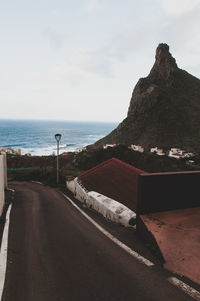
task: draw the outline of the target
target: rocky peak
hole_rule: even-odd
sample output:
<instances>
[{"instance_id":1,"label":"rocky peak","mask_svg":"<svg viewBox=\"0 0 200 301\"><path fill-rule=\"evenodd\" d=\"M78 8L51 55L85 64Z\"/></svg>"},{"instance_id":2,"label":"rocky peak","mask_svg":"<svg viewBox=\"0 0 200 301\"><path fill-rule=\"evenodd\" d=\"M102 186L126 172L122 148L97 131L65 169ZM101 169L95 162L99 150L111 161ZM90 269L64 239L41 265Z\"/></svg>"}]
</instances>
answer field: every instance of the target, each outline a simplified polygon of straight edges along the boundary
<instances>
[{"instance_id":1,"label":"rocky peak","mask_svg":"<svg viewBox=\"0 0 200 301\"><path fill-rule=\"evenodd\" d=\"M178 70L176 62L169 51L169 46L163 43L159 44L156 50L156 59L154 64L151 70L149 75L145 78L141 78L138 82L134 89L128 111L128 116L137 113L137 114L142 114L147 111L149 111L159 100L161 94L157 91L163 86L171 86L174 81L174 71Z\"/></svg>"},{"instance_id":2,"label":"rocky peak","mask_svg":"<svg viewBox=\"0 0 200 301\"><path fill-rule=\"evenodd\" d=\"M169 46L166 44L162 43L158 45L156 52L156 60L152 69L151 68L150 76L154 78L163 79L168 80L171 74L178 68L176 62L176 60L174 59L169 51Z\"/></svg>"},{"instance_id":3,"label":"rocky peak","mask_svg":"<svg viewBox=\"0 0 200 301\"><path fill-rule=\"evenodd\" d=\"M164 148L170 149L172 146L194 152L200 153L200 80L183 70L178 68L175 60L169 52L169 46L165 44L160 44L156 51L156 60L150 74L146 77L139 80L134 89L129 108L128 115L119 126L106 137L95 143L95 147L99 147L105 144L124 144L128 145L133 144L140 145L148 149L153 146L158 146Z\"/></svg>"}]
</instances>

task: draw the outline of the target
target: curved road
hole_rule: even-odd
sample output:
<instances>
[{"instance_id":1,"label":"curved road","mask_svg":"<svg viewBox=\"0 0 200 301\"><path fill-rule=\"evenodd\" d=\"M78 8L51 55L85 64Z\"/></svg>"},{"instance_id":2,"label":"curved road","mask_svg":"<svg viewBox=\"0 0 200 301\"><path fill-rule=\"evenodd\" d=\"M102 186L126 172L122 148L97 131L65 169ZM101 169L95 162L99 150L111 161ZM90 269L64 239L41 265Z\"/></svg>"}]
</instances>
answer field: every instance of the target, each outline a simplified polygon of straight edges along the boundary
<instances>
[{"instance_id":1,"label":"curved road","mask_svg":"<svg viewBox=\"0 0 200 301\"><path fill-rule=\"evenodd\" d=\"M168 282L154 269L145 266L132 257L106 237L99 231L58 192L51 188L32 183L16 183L11 185L16 190L14 203L11 211L9 237L7 271L2 301L9 301L125 301L132 301L137 300L146 301L178 301L193 300Z\"/></svg>"}]
</instances>

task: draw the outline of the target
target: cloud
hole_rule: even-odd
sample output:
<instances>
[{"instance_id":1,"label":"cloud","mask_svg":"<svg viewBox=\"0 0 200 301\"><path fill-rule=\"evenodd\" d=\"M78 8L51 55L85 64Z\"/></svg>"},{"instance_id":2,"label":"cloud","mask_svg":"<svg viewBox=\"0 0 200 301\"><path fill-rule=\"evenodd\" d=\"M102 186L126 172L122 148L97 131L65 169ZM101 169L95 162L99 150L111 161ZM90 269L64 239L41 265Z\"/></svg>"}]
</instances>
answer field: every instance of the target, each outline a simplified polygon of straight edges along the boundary
<instances>
[{"instance_id":1,"label":"cloud","mask_svg":"<svg viewBox=\"0 0 200 301\"><path fill-rule=\"evenodd\" d=\"M51 74L59 80L65 80L70 83L74 85L80 84L82 81L86 81L89 79L96 77L112 77L112 64L110 60L104 53L100 52L89 52L81 49L76 51L72 57L68 59L64 62L56 66L55 70L52 70Z\"/></svg>"},{"instance_id":2,"label":"cloud","mask_svg":"<svg viewBox=\"0 0 200 301\"><path fill-rule=\"evenodd\" d=\"M98 0L87 0L84 4L84 9L88 14L92 14L97 12L102 9L103 5L102 6L102 1Z\"/></svg>"},{"instance_id":3,"label":"cloud","mask_svg":"<svg viewBox=\"0 0 200 301\"><path fill-rule=\"evenodd\" d=\"M156 32L157 22L147 22L141 25L129 24L129 26L122 28L120 32L115 33L108 41L104 41L104 45L99 46L95 49L90 50L87 48L76 49L73 54L55 67L55 69L48 73L47 77L51 76L58 80L64 80L74 85L76 85L84 81L90 80L92 78L115 78L116 74L119 74L120 67L116 68L119 63L125 65L127 62L132 61L132 65L138 66L138 60L142 59L142 63L147 62L148 58L147 47L154 49L153 41L157 35ZM152 60L151 54L150 57Z\"/></svg>"},{"instance_id":4,"label":"cloud","mask_svg":"<svg viewBox=\"0 0 200 301\"><path fill-rule=\"evenodd\" d=\"M200 6L198 6L200 0L159 0L161 5L157 6L157 0L151 5L151 13L148 9L148 14L141 15L139 19L136 15L135 18L127 18L127 22L123 23L118 29L108 34L106 38L99 43L92 45L85 45L78 50L79 45L70 50L71 54L62 58L62 61L52 68L47 77L53 80L62 80L75 85L97 78L114 78L119 75L120 68L128 68L128 64L133 69L132 73L140 74L137 70L141 69L141 75L146 73L152 65L154 61L155 49L160 42L164 42L168 43L173 55L177 58L180 68L184 61L190 61L190 66L193 67L199 56L198 52L200 40L198 30L200 24L199 17L199 12ZM51 43L55 47L62 47L67 37L67 34L57 34L53 29L48 29L45 33ZM103 0L86 0L84 8L90 13L99 11L103 4ZM177 18L170 17L161 10L161 6L165 8L165 12ZM184 16L187 11L187 18Z\"/></svg>"},{"instance_id":5,"label":"cloud","mask_svg":"<svg viewBox=\"0 0 200 301\"><path fill-rule=\"evenodd\" d=\"M81 70L92 74L96 73L100 75L110 75L111 73L110 59L103 50L92 51L90 52L82 50L78 50L74 55L71 60L71 64L75 66Z\"/></svg>"},{"instance_id":6,"label":"cloud","mask_svg":"<svg viewBox=\"0 0 200 301\"><path fill-rule=\"evenodd\" d=\"M40 81L43 87L51 85L62 85L63 83L73 85L78 85L84 82L97 79L112 78L113 76L112 63L112 59L105 54L104 51L96 51L90 52L84 49L78 49L70 56L62 60L55 65L43 70L32 72L33 81Z\"/></svg>"},{"instance_id":7,"label":"cloud","mask_svg":"<svg viewBox=\"0 0 200 301\"><path fill-rule=\"evenodd\" d=\"M161 0L161 2L162 6L166 13L173 16L173 15L175 16L183 14L193 10L195 8L200 4L200 0Z\"/></svg>"},{"instance_id":8,"label":"cloud","mask_svg":"<svg viewBox=\"0 0 200 301\"><path fill-rule=\"evenodd\" d=\"M196 66L200 60L200 54L199 50L200 40L199 32L200 22L199 16L200 10L200 5L194 11L187 12L187 19L184 14L179 16L175 18L172 18L160 32L160 39L164 37L166 42L171 46L174 56L176 56L178 64L181 68L185 68L185 69L189 68L189 72L197 71Z\"/></svg>"},{"instance_id":9,"label":"cloud","mask_svg":"<svg viewBox=\"0 0 200 301\"><path fill-rule=\"evenodd\" d=\"M57 49L61 48L64 44L65 41L68 37L69 36L65 33L59 33L55 31L55 30L51 28L48 28L44 30L42 34L49 42L52 47Z\"/></svg>"}]
</instances>

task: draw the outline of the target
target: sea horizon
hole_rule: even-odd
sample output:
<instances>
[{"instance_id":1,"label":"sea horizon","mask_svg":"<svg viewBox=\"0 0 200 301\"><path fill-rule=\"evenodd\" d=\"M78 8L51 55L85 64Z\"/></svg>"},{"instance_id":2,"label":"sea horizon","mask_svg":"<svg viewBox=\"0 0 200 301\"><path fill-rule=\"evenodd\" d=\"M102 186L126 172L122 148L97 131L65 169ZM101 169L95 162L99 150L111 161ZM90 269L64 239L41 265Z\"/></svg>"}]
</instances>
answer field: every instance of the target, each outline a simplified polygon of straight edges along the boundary
<instances>
[{"instance_id":1,"label":"sea horizon","mask_svg":"<svg viewBox=\"0 0 200 301\"><path fill-rule=\"evenodd\" d=\"M96 120L72 120L56 119L34 119L18 118L0 118L0 121L25 121L38 122L36 121L41 122L39 121L44 122L48 121L53 122L70 122L87 123L105 123L109 124L110 123L114 123L118 124L122 121L112 121Z\"/></svg>"},{"instance_id":2,"label":"sea horizon","mask_svg":"<svg viewBox=\"0 0 200 301\"><path fill-rule=\"evenodd\" d=\"M56 152L56 143L54 135L59 132L62 136L60 143L60 153L74 151L79 148L82 148L95 142L110 133L118 124L117 122L93 121L82 121L44 120L12 119L0 119L0 148L6 148L21 149L22 155L29 153L34 156L51 155Z\"/></svg>"}]
</instances>

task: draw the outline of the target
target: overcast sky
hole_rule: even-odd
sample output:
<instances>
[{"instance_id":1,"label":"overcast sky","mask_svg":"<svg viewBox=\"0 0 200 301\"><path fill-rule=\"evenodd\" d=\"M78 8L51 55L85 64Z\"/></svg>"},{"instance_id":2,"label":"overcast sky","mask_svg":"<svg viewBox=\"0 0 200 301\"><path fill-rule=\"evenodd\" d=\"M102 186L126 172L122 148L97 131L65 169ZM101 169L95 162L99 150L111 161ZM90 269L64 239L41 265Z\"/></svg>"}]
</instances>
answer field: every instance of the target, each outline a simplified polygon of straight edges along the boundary
<instances>
[{"instance_id":1,"label":"overcast sky","mask_svg":"<svg viewBox=\"0 0 200 301\"><path fill-rule=\"evenodd\" d=\"M147 76L155 60L155 50L158 44L162 42L169 44L171 52L175 58L179 67L200 78L200 0L72 0L0 0L0 118L17 119L38 119L104 121L122 121L126 116L133 89L139 78Z\"/></svg>"}]
</instances>

